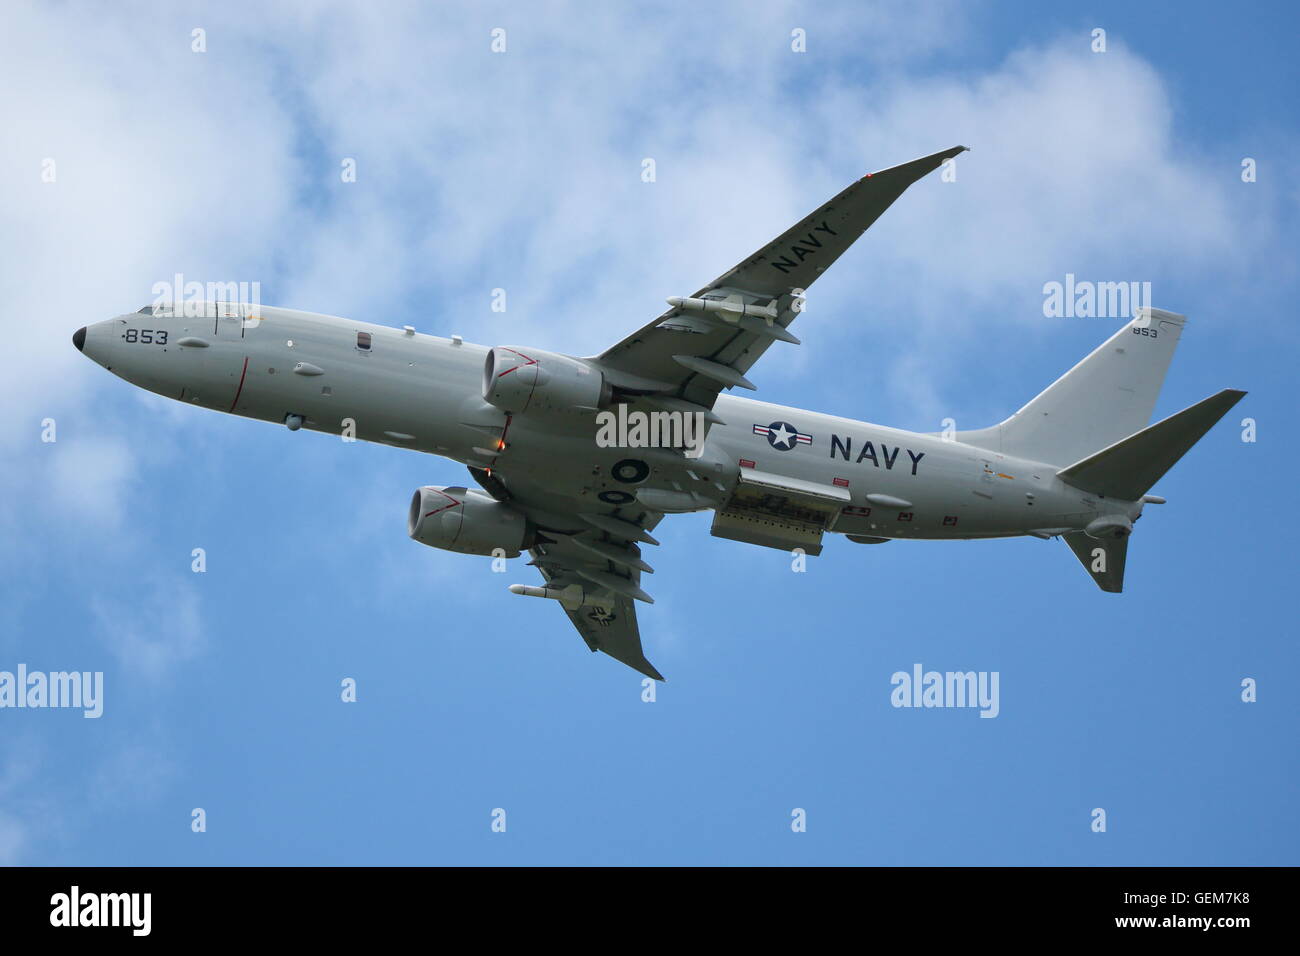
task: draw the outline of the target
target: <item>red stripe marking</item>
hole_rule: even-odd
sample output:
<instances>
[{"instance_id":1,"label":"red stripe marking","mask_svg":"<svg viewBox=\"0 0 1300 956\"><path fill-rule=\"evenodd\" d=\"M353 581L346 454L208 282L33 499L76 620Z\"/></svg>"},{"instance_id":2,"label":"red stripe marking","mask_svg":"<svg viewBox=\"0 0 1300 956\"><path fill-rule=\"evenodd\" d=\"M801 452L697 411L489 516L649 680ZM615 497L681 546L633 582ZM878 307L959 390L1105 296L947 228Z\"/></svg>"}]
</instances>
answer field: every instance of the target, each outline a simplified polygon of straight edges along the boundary
<instances>
[{"instance_id":1,"label":"red stripe marking","mask_svg":"<svg viewBox=\"0 0 1300 956\"><path fill-rule=\"evenodd\" d=\"M245 379L249 360L247 355L244 360L243 367L239 384L235 397L229 410L233 412L237 404L241 394Z\"/></svg>"},{"instance_id":2,"label":"red stripe marking","mask_svg":"<svg viewBox=\"0 0 1300 956\"><path fill-rule=\"evenodd\" d=\"M461 504L460 502L444 492L438 491L437 493L448 499L452 503L429 512L424 515L425 518L457 506Z\"/></svg>"},{"instance_id":3,"label":"red stripe marking","mask_svg":"<svg viewBox=\"0 0 1300 956\"><path fill-rule=\"evenodd\" d=\"M537 360L531 358L522 353L512 349L502 349L516 355L526 360L524 365L519 365L513 366L509 369L497 375L498 379L520 368L537 364Z\"/></svg>"}]
</instances>

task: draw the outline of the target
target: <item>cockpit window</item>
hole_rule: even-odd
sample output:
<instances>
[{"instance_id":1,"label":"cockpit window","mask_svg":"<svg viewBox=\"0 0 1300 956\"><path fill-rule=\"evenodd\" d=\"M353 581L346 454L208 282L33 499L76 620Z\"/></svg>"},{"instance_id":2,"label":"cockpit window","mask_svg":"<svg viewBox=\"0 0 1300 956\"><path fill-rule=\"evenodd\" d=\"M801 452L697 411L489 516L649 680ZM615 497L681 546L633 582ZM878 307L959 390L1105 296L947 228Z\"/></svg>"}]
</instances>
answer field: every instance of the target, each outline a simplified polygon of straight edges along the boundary
<instances>
[{"instance_id":1,"label":"cockpit window","mask_svg":"<svg viewBox=\"0 0 1300 956\"><path fill-rule=\"evenodd\" d=\"M370 351L372 344L372 334L367 332L357 332L357 349L365 351Z\"/></svg>"},{"instance_id":2,"label":"cockpit window","mask_svg":"<svg viewBox=\"0 0 1300 956\"><path fill-rule=\"evenodd\" d=\"M147 305L140 309L137 314L152 315L154 310L152 305Z\"/></svg>"}]
</instances>

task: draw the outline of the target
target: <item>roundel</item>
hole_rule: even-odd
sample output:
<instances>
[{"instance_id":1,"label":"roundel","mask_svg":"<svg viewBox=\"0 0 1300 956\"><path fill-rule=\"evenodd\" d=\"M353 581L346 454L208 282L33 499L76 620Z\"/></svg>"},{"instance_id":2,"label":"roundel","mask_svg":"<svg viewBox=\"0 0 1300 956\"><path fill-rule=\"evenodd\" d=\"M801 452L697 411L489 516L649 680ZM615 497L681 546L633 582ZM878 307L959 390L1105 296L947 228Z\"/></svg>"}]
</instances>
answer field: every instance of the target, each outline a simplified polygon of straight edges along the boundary
<instances>
[{"instance_id":1,"label":"roundel","mask_svg":"<svg viewBox=\"0 0 1300 956\"><path fill-rule=\"evenodd\" d=\"M811 444L811 437L801 433L793 425L783 421L776 421L767 426L755 426L755 431L765 434L770 446L778 450L790 450L801 444Z\"/></svg>"},{"instance_id":2,"label":"roundel","mask_svg":"<svg viewBox=\"0 0 1300 956\"><path fill-rule=\"evenodd\" d=\"M642 482L648 477L650 469L646 462L635 459L623 459L612 467L611 472L614 478L623 483L634 484Z\"/></svg>"},{"instance_id":3,"label":"roundel","mask_svg":"<svg viewBox=\"0 0 1300 956\"><path fill-rule=\"evenodd\" d=\"M598 493L598 499L609 504L618 505L628 504L635 500L634 496L625 492L616 490L609 490Z\"/></svg>"}]
</instances>

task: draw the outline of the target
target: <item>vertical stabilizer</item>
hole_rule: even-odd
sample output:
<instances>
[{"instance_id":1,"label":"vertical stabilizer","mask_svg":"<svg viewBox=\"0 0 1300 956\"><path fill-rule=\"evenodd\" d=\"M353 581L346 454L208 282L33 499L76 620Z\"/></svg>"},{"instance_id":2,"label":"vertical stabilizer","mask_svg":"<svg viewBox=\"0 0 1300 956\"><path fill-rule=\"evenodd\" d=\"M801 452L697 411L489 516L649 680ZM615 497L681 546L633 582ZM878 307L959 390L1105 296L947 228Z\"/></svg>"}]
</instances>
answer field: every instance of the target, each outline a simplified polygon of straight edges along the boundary
<instances>
[{"instance_id":1,"label":"vertical stabilizer","mask_svg":"<svg viewBox=\"0 0 1300 956\"><path fill-rule=\"evenodd\" d=\"M1185 316L1153 308L1141 308L1136 317L1034 399L998 426L956 434L959 441L1006 454L1060 466L1067 466L1144 428L1150 421L1162 385L1185 322Z\"/></svg>"}]
</instances>

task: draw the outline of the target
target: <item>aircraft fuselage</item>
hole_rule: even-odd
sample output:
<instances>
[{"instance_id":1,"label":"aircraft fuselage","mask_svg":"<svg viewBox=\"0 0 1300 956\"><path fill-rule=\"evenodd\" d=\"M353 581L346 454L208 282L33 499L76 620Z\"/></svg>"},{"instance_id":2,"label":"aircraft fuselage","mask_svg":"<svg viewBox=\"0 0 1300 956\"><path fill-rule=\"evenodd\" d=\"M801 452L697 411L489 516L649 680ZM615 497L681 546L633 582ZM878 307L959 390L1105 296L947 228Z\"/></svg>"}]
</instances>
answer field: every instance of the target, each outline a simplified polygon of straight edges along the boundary
<instances>
[{"instance_id":1,"label":"aircraft fuselage","mask_svg":"<svg viewBox=\"0 0 1300 956\"><path fill-rule=\"evenodd\" d=\"M619 503L644 488L656 489L665 500L687 502L664 512L722 507L740 483L755 476L781 476L846 496L827 530L870 538L962 539L1052 533L1083 528L1100 515L1120 513L1136 519L1141 503L1109 501L1069 486L1055 476L1056 467L1012 457L933 434L924 434L723 394L712 409L722 422L711 425L698 458L684 458L680 449L598 446L596 413L592 408L547 417L509 416L503 435L481 395L486 346L341 318L270 307L249 310L199 303L196 315L130 313L87 327L82 352L132 384L189 404L278 424L288 421L307 429L434 454L496 473L550 513L561 528L585 502Z\"/></svg>"}]
</instances>

